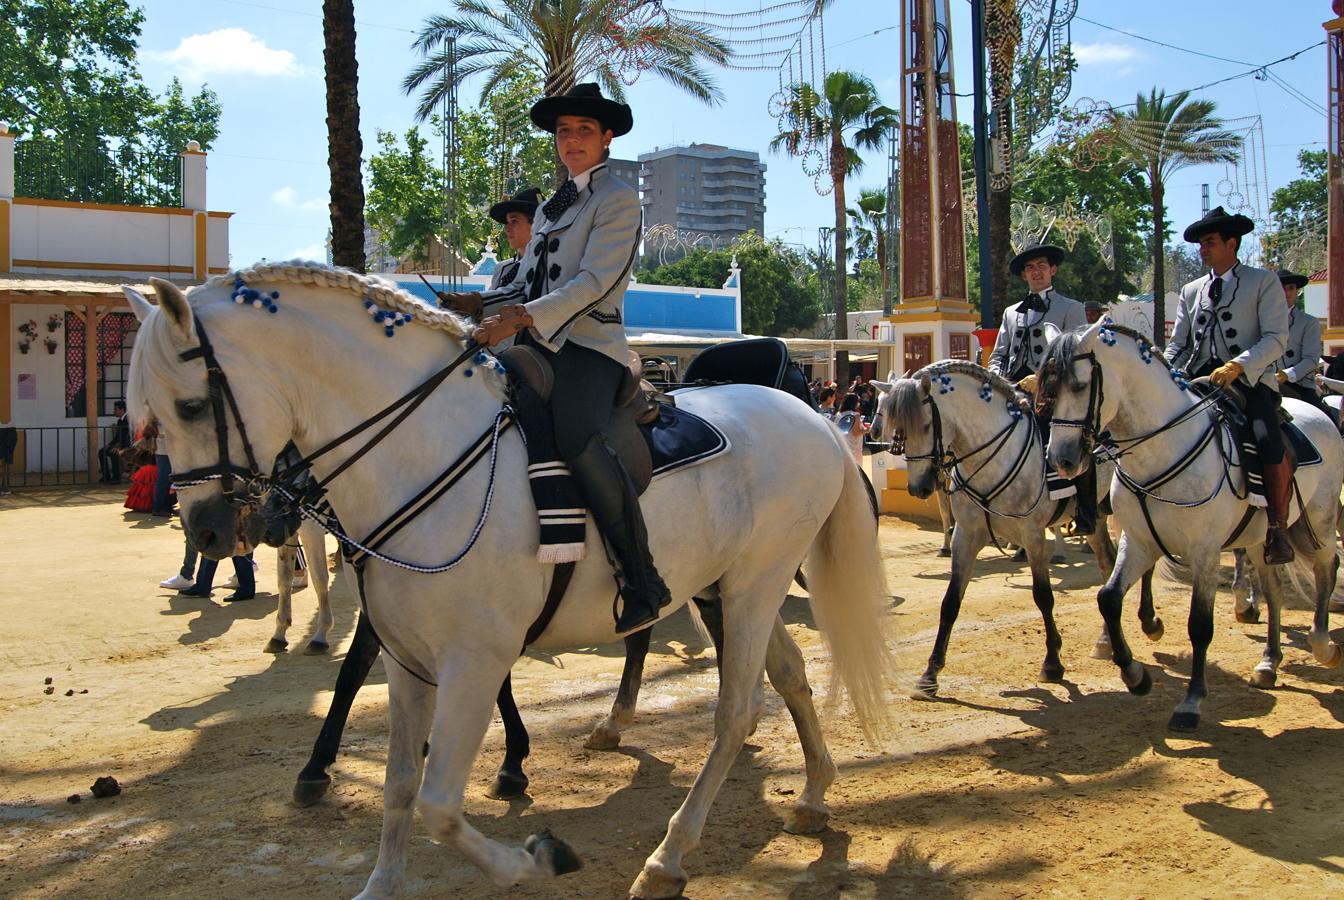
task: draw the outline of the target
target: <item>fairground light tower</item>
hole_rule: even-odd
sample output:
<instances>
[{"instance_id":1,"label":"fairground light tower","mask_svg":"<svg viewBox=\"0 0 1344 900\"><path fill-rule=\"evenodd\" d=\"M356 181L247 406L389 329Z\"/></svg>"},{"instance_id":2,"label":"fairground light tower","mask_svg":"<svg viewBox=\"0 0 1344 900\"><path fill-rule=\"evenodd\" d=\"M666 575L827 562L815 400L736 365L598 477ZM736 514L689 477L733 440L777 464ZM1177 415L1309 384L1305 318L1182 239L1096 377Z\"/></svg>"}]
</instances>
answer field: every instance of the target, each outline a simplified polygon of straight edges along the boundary
<instances>
[{"instance_id":1,"label":"fairground light tower","mask_svg":"<svg viewBox=\"0 0 1344 900\"><path fill-rule=\"evenodd\" d=\"M952 63L949 0L901 0L901 58L902 62L900 174L901 190L901 301L891 317L892 338L900 347L900 367L908 372L943 358L974 359L976 317L967 299L962 188Z\"/></svg>"},{"instance_id":2,"label":"fairground light tower","mask_svg":"<svg viewBox=\"0 0 1344 900\"><path fill-rule=\"evenodd\" d=\"M1328 213L1327 268L1328 302L1326 341L1328 354L1344 353L1344 0L1333 0L1332 9L1337 17L1323 24L1327 34L1328 81L1327 94L1328 116Z\"/></svg>"}]
</instances>

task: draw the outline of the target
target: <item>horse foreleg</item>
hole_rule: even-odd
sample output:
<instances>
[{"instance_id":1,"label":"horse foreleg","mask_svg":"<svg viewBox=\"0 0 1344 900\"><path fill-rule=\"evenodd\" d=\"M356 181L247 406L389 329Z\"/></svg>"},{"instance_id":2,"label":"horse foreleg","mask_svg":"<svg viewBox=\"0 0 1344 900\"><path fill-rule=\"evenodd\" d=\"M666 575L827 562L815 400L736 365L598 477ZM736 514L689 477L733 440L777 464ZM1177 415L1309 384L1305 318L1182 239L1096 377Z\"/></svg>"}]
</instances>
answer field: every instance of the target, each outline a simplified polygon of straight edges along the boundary
<instances>
[{"instance_id":1,"label":"horse foreleg","mask_svg":"<svg viewBox=\"0 0 1344 900\"><path fill-rule=\"evenodd\" d=\"M725 619L724 649L721 657L719 701L715 713L715 737L705 763L694 782L688 796L669 822L667 835L648 859L628 894L645 899L680 897L687 880L682 864L685 855L698 846L709 808L745 742L750 724L751 695L760 678L778 604L770 608L759 598L763 595L784 598L791 574L781 579L773 574L760 576L751 583L734 589L728 576L721 580Z\"/></svg>"},{"instance_id":2,"label":"horse foreleg","mask_svg":"<svg viewBox=\"0 0 1344 900\"><path fill-rule=\"evenodd\" d=\"M1063 680L1064 670L1059 654L1062 641L1053 616L1054 600L1049 571L1050 561L1044 552L1045 542L1038 544L1029 538L1026 544L1032 577L1032 587L1033 599L1042 617L1046 641L1046 655L1038 677L1044 682L1057 682Z\"/></svg>"},{"instance_id":3,"label":"horse foreleg","mask_svg":"<svg viewBox=\"0 0 1344 900\"><path fill-rule=\"evenodd\" d=\"M292 624L292 573L297 549L287 541L277 549L277 584L278 604L275 621L275 630L263 651L270 653L285 653L289 644L286 635L288 629Z\"/></svg>"},{"instance_id":4,"label":"horse foreleg","mask_svg":"<svg viewBox=\"0 0 1344 900\"><path fill-rule=\"evenodd\" d=\"M576 870L581 865L571 850L545 831L529 838L523 847L510 847L488 838L475 829L464 817L464 792L471 769L491 717L495 685L503 684L511 658L485 655L484 651L452 670L438 672L432 740L417 806L431 840L455 846L498 887L507 887L526 880L546 878Z\"/></svg>"},{"instance_id":5,"label":"horse foreleg","mask_svg":"<svg viewBox=\"0 0 1344 900\"><path fill-rule=\"evenodd\" d=\"M1260 621L1258 602L1259 591L1251 577L1256 577L1254 568L1248 565L1246 549L1238 548L1233 551L1234 559L1234 575L1232 587L1234 599L1234 615L1237 622L1241 623L1254 624Z\"/></svg>"},{"instance_id":6,"label":"horse foreleg","mask_svg":"<svg viewBox=\"0 0 1344 900\"><path fill-rule=\"evenodd\" d=\"M301 527L299 533L308 567L309 581L313 586L318 600L318 613L317 626L305 648L305 653L314 655L325 654L330 651L328 634L335 621L330 602L330 583L323 531L314 524L306 522Z\"/></svg>"},{"instance_id":7,"label":"horse foreleg","mask_svg":"<svg viewBox=\"0 0 1344 900\"><path fill-rule=\"evenodd\" d=\"M1136 547L1126 533L1121 539L1116 564L1107 582L1098 593L1098 606L1104 620L1107 638L1111 646L1112 659L1121 671L1122 679L1130 692L1137 695L1146 695L1151 689L1151 676L1143 665L1134 659L1123 632L1122 614L1124 597L1135 581L1151 570L1156 560L1155 552L1145 547Z\"/></svg>"},{"instance_id":8,"label":"horse foreleg","mask_svg":"<svg viewBox=\"0 0 1344 900\"><path fill-rule=\"evenodd\" d=\"M308 762L298 777L293 794L294 803L305 807L316 802L326 793L331 780L326 770L334 761L353 701L380 652L378 640L362 612L358 618L355 633L338 674L330 707Z\"/></svg>"},{"instance_id":9,"label":"horse foreleg","mask_svg":"<svg viewBox=\"0 0 1344 900\"><path fill-rule=\"evenodd\" d=\"M954 527L952 543L952 561L951 574L940 609L939 627L925 673L917 680L911 695L914 699L934 699L938 691L938 675L944 667L951 633L957 619L966 588L972 575L977 554L987 541L987 536L981 528L959 522Z\"/></svg>"},{"instance_id":10,"label":"horse foreleg","mask_svg":"<svg viewBox=\"0 0 1344 900\"><path fill-rule=\"evenodd\" d=\"M936 496L943 534L943 544L938 553L938 557L950 557L952 537L955 521L948 492L945 487L940 486L936 492Z\"/></svg>"},{"instance_id":11,"label":"horse foreleg","mask_svg":"<svg viewBox=\"0 0 1344 900\"><path fill-rule=\"evenodd\" d=\"M433 710L434 688L420 681L397 665L388 671L390 732L383 801L383 822L377 863L365 887L355 900L400 897L403 891L407 846L412 824L413 803L421 781L424 762L423 749L428 736Z\"/></svg>"},{"instance_id":12,"label":"horse foreleg","mask_svg":"<svg viewBox=\"0 0 1344 900\"><path fill-rule=\"evenodd\" d=\"M509 800L523 796L530 781L521 766L530 753L530 737L523 722L512 693L510 673L502 683L496 700L505 732L505 755L494 781L487 791L487 796L497 800Z\"/></svg>"},{"instance_id":13,"label":"horse foreleg","mask_svg":"<svg viewBox=\"0 0 1344 900\"><path fill-rule=\"evenodd\" d=\"M1169 722L1168 729L1184 732L1196 730L1200 722L1202 701L1207 694L1206 669L1207 651L1213 635L1213 603L1217 585L1217 568L1218 552L1216 546L1203 559L1198 552L1188 553L1193 579L1188 631L1192 647L1191 675L1185 698L1176 708Z\"/></svg>"},{"instance_id":14,"label":"horse foreleg","mask_svg":"<svg viewBox=\"0 0 1344 900\"><path fill-rule=\"evenodd\" d=\"M825 801L825 793L835 779L836 769L825 743L806 674L803 655L780 617L776 616L767 650L765 665L771 684L784 700L794 722L804 754L806 777L805 786L785 821L784 831L794 834L813 834L825 828L829 818L829 810Z\"/></svg>"},{"instance_id":15,"label":"horse foreleg","mask_svg":"<svg viewBox=\"0 0 1344 900\"><path fill-rule=\"evenodd\" d=\"M584 745L587 749L600 750L612 750L620 745L622 731L631 724L642 683L643 671L651 639L652 627L627 635L624 639L626 655L620 684L610 712L604 720L594 727Z\"/></svg>"}]
</instances>

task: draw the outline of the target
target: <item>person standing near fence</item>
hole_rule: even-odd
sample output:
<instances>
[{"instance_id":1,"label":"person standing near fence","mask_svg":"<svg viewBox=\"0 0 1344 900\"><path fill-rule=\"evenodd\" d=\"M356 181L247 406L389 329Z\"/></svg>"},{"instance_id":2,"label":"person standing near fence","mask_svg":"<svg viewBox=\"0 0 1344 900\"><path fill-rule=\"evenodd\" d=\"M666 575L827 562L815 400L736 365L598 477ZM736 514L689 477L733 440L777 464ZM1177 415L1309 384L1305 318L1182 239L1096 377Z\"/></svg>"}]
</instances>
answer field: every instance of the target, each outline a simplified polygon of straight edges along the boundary
<instances>
[{"instance_id":1,"label":"person standing near fence","mask_svg":"<svg viewBox=\"0 0 1344 900\"><path fill-rule=\"evenodd\" d=\"M114 402L114 413L117 417L111 438L108 443L98 450L98 456L101 472L100 483L119 483L121 479L121 462L120 451L129 447L131 442L126 403L122 400L118 400Z\"/></svg>"}]
</instances>

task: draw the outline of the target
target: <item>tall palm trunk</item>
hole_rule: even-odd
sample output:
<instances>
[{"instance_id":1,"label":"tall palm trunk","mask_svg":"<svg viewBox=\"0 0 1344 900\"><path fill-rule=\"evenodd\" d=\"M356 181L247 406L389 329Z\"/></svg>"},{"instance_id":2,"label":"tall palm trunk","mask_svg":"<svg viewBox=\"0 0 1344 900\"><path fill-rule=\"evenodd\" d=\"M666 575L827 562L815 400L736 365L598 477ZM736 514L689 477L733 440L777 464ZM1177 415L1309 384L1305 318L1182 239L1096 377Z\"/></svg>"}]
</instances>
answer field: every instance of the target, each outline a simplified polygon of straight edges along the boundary
<instances>
[{"instance_id":1,"label":"tall palm trunk","mask_svg":"<svg viewBox=\"0 0 1344 900\"><path fill-rule=\"evenodd\" d=\"M831 134L830 168L833 184L833 194L835 214L835 263L833 312L835 316L835 336L838 341L848 339L847 318L848 310L846 265L847 255L846 207L844 187L848 156L843 141L843 134L837 129ZM835 380L839 390L847 389L849 382L849 359L847 350L837 350L835 354Z\"/></svg>"},{"instance_id":2,"label":"tall palm trunk","mask_svg":"<svg viewBox=\"0 0 1344 900\"><path fill-rule=\"evenodd\" d=\"M891 298L888 292L889 277L890 273L887 270L887 260L885 234L881 227L877 227L875 242L876 247L875 251L880 274L880 280L884 303L883 310L884 316L891 316L893 312Z\"/></svg>"},{"instance_id":3,"label":"tall palm trunk","mask_svg":"<svg viewBox=\"0 0 1344 900\"><path fill-rule=\"evenodd\" d=\"M1164 269L1165 255L1164 189L1159 170L1154 165L1149 172L1152 197L1153 219L1154 226L1152 247L1154 267L1153 278L1154 344L1160 348L1165 347L1165 273Z\"/></svg>"},{"instance_id":4,"label":"tall palm trunk","mask_svg":"<svg viewBox=\"0 0 1344 900\"><path fill-rule=\"evenodd\" d=\"M1008 266L1011 255L1011 214L1012 194L1011 185L1003 191L991 190L989 194L989 215L990 259L981 261L981 265L989 265L991 274L991 300L995 314L995 321L1001 321L1004 310L1009 303L1009 275Z\"/></svg>"},{"instance_id":5,"label":"tall palm trunk","mask_svg":"<svg viewBox=\"0 0 1344 900\"><path fill-rule=\"evenodd\" d=\"M323 0L324 52L329 153L331 242L333 263L360 272L365 272L364 235L364 193L362 179L362 141L359 130L358 79L356 52L356 35L353 0Z\"/></svg>"}]
</instances>

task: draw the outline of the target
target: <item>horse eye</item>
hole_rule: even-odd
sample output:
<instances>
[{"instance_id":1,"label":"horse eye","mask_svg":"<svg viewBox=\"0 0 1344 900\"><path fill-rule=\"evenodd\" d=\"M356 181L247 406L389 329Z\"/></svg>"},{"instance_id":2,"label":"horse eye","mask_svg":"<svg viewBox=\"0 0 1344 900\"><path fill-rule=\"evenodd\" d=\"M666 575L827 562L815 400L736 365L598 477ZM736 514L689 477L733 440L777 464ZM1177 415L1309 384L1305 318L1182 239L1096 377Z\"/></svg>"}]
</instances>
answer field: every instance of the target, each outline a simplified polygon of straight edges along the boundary
<instances>
[{"instance_id":1,"label":"horse eye","mask_svg":"<svg viewBox=\"0 0 1344 900\"><path fill-rule=\"evenodd\" d=\"M178 400L176 406L178 416L186 422L199 417L206 411L208 404L206 400L202 399Z\"/></svg>"},{"instance_id":2,"label":"horse eye","mask_svg":"<svg viewBox=\"0 0 1344 900\"><path fill-rule=\"evenodd\" d=\"M1080 394L1089 388L1086 383L1076 383L1071 386L1072 393Z\"/></svg>"}]
</instances>

